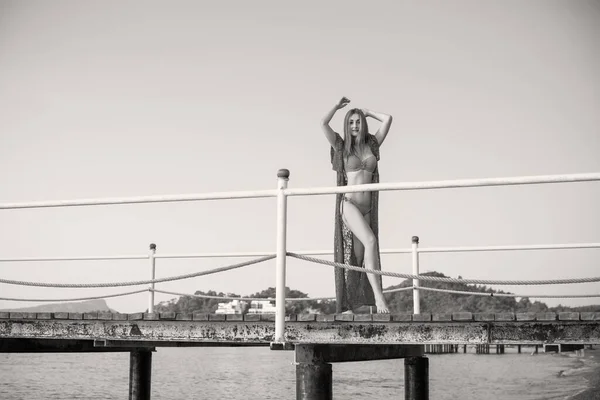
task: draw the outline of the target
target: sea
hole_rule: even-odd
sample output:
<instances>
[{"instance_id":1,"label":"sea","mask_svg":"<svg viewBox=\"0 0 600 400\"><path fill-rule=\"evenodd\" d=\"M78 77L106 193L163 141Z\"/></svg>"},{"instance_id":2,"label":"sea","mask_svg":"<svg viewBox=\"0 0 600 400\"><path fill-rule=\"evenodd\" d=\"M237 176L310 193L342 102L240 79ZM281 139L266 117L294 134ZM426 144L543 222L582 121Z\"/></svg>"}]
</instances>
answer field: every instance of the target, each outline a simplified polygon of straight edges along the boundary
<instances>
[{"instance_id":1,"label":"sea","mask_svg":"<svg viewBox=\"0 0 600 400\"><path fill-rule=\"evenodd\" d=\"M152 354L152 400L207 399L295 399L295 373L293 351L272 351L267 347L195 347L191 348L159 348ZM515 348L507 348L505 354L474 354L474 348L467 353L427 355L429 359L430 399L504 399L509 400L566 399L585 389L587 384L583 371L590 368L583 358L570 354L532 354L532 349L524 348L522 355L517 353ZM44 353L16 354L0 353L0 400L93 399L127 399L129 380L129 353ZM365 399L404 398L404 364L402 359L377 361L333 363L333 399Z\"/></svg>"}]
</instances>

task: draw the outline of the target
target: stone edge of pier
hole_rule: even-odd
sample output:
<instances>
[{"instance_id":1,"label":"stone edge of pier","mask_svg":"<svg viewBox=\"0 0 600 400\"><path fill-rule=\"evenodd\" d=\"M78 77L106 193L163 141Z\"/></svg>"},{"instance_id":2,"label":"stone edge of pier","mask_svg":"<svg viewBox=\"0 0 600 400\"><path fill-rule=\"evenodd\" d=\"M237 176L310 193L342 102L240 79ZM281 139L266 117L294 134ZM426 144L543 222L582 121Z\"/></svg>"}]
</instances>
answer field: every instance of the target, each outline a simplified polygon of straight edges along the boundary
<instances>
[{"instance_id":1,"label":"stone edge of pier","mask_svg":"<svg viewBox=\"0 0 600 400\"><path fill-rule=\"evenodd\" d=\"M451 313L432 313L412 314L408 313L386 314L292 314L286 315L286 322L373 322L377 323L394 322L417 322L421 323L430 322L474 322L497 321L600 321L600 312L581 312L505 313L484 313L455 312ZM240 322L275 322L275 314L224 314L164 312L160 313L115 313L103 312L81 313L57 312L22 312L2 311L0 315L0 319L21 320L92 320L115 321L134 321L138 320L155 321L191 321Z\"/></svg>"}]
</instances>

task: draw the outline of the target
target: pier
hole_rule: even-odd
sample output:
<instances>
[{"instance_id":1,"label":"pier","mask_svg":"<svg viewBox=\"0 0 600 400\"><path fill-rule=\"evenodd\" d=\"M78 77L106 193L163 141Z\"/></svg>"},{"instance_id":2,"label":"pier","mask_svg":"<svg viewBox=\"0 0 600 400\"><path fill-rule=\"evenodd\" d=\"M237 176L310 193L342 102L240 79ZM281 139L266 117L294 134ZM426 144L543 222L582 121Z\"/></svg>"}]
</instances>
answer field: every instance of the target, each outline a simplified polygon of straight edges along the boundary
<instances>
[{"instance_id":1,"label":"pier","mask_svg":"<svg viewBox=\"0 0 600 400\"><path fill-rule=\"evenodd\" d=\"M0 312L0 348L4 353L11 347L4 344L9 339L13 345L20 340L41 340L39 350L45 349L41 344L62 346L61 341L94 342L92 347L147 346L190 346L208 344L269 346L274 349L300 344L407 344L455 346L460 345L506 345L583 344L591 345L600 344L600 313L558 313L551 319L548 315L499 313L487 314L455 313L447 321L433 321L435 314L384 314L360 315L336 314L332 315L314 314L287 315L283 342L275 342L275 322L272 315L248 314L244 315L159 313L116 314L110 313L17 313Z\"/></svg>"},{"instance_id":2,"label":"pier","mask_svg":"<svg viewBox=\"0 0 600 400\"><path fill-rule=\"evenodd\" d=\"M543 279L537 281L469 279L428 276L419 273L419 254L428 252L522 251L556 249L598 249L600 243L577 243L505 246L421 248L417 236L412 237L410 249L382 249L381 253L404 253L412 255L412 273L371 270L313 257L330 252L321 250L288 251L286 242L287 222L287 197L369 191L412 190L600 181L600 173L586 174L406 183L385 183L329 188L288 189L289 170L279 170L276 190L109 199L75 200L11 204L0 204L0 210L39 208L110 205L272 197L277 199L277 232L275 252L208 254L158 254L156 245L151 243L149 252L143 255L0 258L0 262L100 260L148 260L150 279L125 282L79 283L73 284L10 280L0 277L0 284L45 287L78 288L136 286L145 285L146 289L102 296L106 298L148 292L148 312L128 314L110 313L52 313L0 312L0 352L22 353L31 352L105 352L118 351L130 353L129 399L146 400L151 398L152 353L159 347L224 346L265 346L272 350L293 351L296 368L296 398L300 400L332 400L332 363L404 358L405 399L429 399L429 360L426 353L457 353L460 347L475 346L479 354L489 354L491 345L501 355L506 345L525 345L538 347L600 345L600 313L589 312L533 313L421 313L420 298L429 291L434 291L465 295L507 297L600 297L598 293L554 296L550 294L533 296L520 293L463 292L422 286L425 281L499 285L555 285L600 282L600 277ZM389 291L411 290L413 297L413 310L400 314L286 314L285 302L313 300L306 298L285 298L287 257L322 264L326 268L340 268L413 281L412 286ZM252 299L275 301L276 314L246 314L154 313L154 294L160 293L202 297L198 295L169 292L155 288L158 283L192 278L245 267L272 259L276 260L275 277L276 295L274 299ZM159 258L254 257L250 260L190 274L156 279L155 272ZM16 301L58 301L52 300L1 298Z\"/></svg>"},{"instance_id":3,"label":"pier","mask_svg":"<svg viewBox=\"0 0 600 400\"><path fill-rule=\"evenodd\" d=\"M428 398L428 360L424 353L457 352L459 345L476 347L479 354L489 354L490 345L495 347L498 354L504 353L504 344L512 344L542 346L568 344L592 345L600 343L600 313L516 314L507 313L489 314L454 313L443 317L437 314L374 314L360 315L336 314L332 315L312 314L286 315L284 342L274 342L275 326L273 315L248 314L244 315L161 313L115 314L111 313L32 313L0 312L0 352L26 353L31 352L130 352L130 399L150 399L152 352L159 347L236 346L268 346L274 350L294 350L297 375L297 399L331 399L332 363L400 358L405 358L405 390L407 399Z\"/></svg>"}]
</instances>

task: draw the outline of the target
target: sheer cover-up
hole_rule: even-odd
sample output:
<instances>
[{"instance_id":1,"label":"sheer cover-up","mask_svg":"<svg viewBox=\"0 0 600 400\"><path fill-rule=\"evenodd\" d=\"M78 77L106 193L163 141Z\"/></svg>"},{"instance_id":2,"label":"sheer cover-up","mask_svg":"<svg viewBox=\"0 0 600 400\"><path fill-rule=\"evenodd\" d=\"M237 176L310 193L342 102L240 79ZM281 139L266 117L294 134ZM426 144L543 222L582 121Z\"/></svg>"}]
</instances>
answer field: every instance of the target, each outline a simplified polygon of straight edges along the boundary
<instances>
[{"instance_id":1,"label":"sheer cover-up","mask_svg":"<svg viewBox=\"0 0 600 400\"><path fill-rule=\"evenodd\" d=\"M366 273L335 267L336 313L352 310L362 306L375 306L374 294ZM345 194L336 194L334 240L334 261L357 266L357 261L354 253L353 234L344 224L340 213L340 204ZM337 174L337 186L347 186L347 178L344 167L343 154L344 140L337 134L336 145L331 147L331 158L332 168ZM381 269L378 230L378 191L371 191L371 198L370 227L376 238L378 269ZM367 143L378 162L380 158L379 144L375 136L368 133ZM379 183L378 164L372 175L372 183ZM381 277L377 276L378 284L381 288ZM364 267L364 262L359 267Z\"/></svg>"}]
</instances>

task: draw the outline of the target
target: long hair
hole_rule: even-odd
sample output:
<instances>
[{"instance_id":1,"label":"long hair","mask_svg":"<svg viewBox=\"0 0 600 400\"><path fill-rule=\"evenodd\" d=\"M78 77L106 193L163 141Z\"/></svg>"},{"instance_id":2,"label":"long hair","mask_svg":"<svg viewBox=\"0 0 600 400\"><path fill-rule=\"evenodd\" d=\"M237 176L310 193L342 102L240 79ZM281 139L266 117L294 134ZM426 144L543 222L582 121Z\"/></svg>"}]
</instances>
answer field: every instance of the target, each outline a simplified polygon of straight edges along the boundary
<instances>
[{"instance_id":1,"label":"long hair","mask_svg":"<svg viewBox=\"0 0 600 400\"><path fill-rule=\"evenodd\" d=\"M366 118L363 112L359 109L355 108L348 111L344 120L344 157L347 157L352 154L359 156L362 154L363 148L366 143L368 130ZM360 129L358 135L354 138L351 133L350 126L350 117L355 114L359 115L360 122Z\"/></svg>"}]
</instances>

